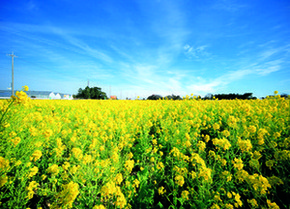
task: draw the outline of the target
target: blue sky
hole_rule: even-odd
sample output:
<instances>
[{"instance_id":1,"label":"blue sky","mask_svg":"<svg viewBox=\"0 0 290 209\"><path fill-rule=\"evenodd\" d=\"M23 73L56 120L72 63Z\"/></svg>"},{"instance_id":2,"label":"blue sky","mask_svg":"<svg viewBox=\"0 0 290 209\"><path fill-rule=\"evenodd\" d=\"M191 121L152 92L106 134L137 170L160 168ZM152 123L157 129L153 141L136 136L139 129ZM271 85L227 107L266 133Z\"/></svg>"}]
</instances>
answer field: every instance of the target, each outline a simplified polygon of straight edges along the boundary
<instances>
[{"instance_id":1,"label":"blue sky","mask_svg":"<svg viewBox=\"0 0 290 209\"><path fill-rule=\"evenodd\" d=\"M15 89L19 89L24 85L28 85L31 90L44 90L65 93L76 94L79 88L85 88L89 80L91 86L101 87L107 94L116 95L121 98L147 97L152 94L168 95L173 94L184 96L191 93L204 96L208 93L239 93L252 92L255 96L260 97L272 94L276 89L281 93L290 94L290 2L286 0L246 0L242 1L228 0L205 0L201 1L183 0L108 0L104 1L92 0L81 1L55 0L10 0L0 2L0 89L7 89L11 84L11 57L6 55L13 52L16 56L14 65Z\"/></svg>"}]
</instances>

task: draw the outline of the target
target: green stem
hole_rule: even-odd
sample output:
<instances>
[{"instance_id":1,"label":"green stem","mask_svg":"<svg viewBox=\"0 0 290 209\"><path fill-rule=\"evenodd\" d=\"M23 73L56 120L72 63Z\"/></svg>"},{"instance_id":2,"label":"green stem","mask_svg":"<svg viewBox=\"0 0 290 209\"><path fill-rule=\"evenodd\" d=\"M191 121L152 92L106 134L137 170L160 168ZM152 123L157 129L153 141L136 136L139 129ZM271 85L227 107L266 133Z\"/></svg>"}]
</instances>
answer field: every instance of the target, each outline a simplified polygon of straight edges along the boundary
<instances>
[{"instance_id":1,"label":"green stem","mask_svg":"<svg viewBox=\"0 0 290 209\"><path fill-rule=\"evenodd\" d=\"M2 115L1 119L0 120L0 124L1 124L4 117L7 113L10 107L14 102L14 100L12 100L8 106L5 111Z\"/></svg>"}]
</instances>

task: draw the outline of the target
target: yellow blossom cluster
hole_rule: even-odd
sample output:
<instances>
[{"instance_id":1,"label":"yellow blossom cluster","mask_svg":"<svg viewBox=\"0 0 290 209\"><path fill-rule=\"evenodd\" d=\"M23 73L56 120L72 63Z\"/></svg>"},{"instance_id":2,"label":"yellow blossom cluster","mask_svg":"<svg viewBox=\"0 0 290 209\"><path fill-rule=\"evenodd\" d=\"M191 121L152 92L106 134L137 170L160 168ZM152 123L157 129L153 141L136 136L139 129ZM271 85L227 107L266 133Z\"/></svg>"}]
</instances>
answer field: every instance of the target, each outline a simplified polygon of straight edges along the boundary
<instances>
[{"instance_id":1,"label":"yellow blossom cluster","mask_svg":"<svg viewBox=\"0 0 290 209\"><path fill-rule=\"evenodd\" d=\"M40 184L35 181L32 181L30 182L28 187L26 187L26 189L28 192L27 197L28 199L32 199L35 192L34 193L35 188Z\"/></svg>"},{"instance_id":2,"label":"yellow blossom cluster","mask_svg":"<svg viewBox=\"0 0 290 209\"><path fill-rule=\"evenodd\" d=\"M263 100L212 100L206 101L189 97L181 101L162 100L156 101L112 101L86 100L64 101L29 100L23 91L17 93L7 117L0 125L0 187L4 198L0 197L1 207L6 208L13 204L17 207L31 207L31 199L36 196L35 201L46 208L155 208L159 207L208 208L280 208L282 200L275 202L277 186L288 194L286 188L290 185L287 171L290 158L289 117L289 99L283 99L277 96ZM9 102L1 101L1 115L8 106ZM15 198L11 196L16 190L19 195ZM28 87L24 86L22 90L27 91Z\"/></svg>"},{"instance_id":3,"label":"yellow blossom cluster","mask_svg":"<svg viewBox=\"0 0 290 209\"><path fill-rule=\"evenodd\" d=\"M78 196L79 192L79 185L76 183L71 181L67 184L62 185L63 189L60 193L56 195L56 199L59 201L54 202L54 207L67 208L71 208L74 206L72 205L77 196Z\"/></svg>"}]
</instances>

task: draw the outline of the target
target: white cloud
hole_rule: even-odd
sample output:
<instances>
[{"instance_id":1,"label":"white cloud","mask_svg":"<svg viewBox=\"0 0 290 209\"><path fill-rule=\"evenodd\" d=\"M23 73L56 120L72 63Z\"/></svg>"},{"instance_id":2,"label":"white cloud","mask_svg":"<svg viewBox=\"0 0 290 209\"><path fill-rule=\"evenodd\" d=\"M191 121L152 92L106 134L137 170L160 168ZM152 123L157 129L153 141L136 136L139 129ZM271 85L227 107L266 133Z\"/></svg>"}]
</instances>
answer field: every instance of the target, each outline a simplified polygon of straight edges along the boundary
<instances>
[{"instance_id":1,"label":"white cloud","mask_svg":"<svg viewBox=\"0 0 290 209\"><path fill-rule=\"evenodd\" d=\"M262 69L257 69L256 72L261 75L264 76L269 74L280 70L280 66L278 65L276 66L270 66L266 68Z\"/></svg>"},{"instance_id":2,"label":"white cloud","mask_svg":"<svg viewBox=\"0 0 290 209\"><path fill-rule=\"evenodd\" d=\"M210 55L210 53L206 51L206 48L208 48L208 45L204 45L198 46L197 47L191 46L188 44L187 44L183 47L184 51L184 54L189 58L193 58L197 59L208 58Z\"/></svg>"},{"instance_id":3,"label":"white cloud","mask_svg":"<svg viewBox=\"0 0 290 209\"><path fill-rule=\"evenodd\" d=\"M82 50L82 52L97 59L107 62L112 62L113 60L111 57L97 49L95 49L91 47L83 41L80 39L78 39L68 34L61 30L55 30L58 31L58 35L59 35L65 40L72 44L74 46Z\"/></svg>"},{"instance_id":4,"label":"white cloud","mask_svg":"<svg viewBox=\"0 0 290 209\"><path fill-rule=\"evenodd\" d=\"M212 81L214 82L204 83L203 84L201 83L192 85L187 87L188 91L196 95L196 94L201 95L205 95L207 93L212 93L216 92L218 86L219 87L221 84L221 82L217 81Z\"/></svg>"},{"instance_id":5,"label":"white cloud","mask_svg":"<svg viewBox=\"0 0 290 209\"><path fill-rule=\"evenodd\" d=\"M273 55L278 53L281 52L281 48L275 48L273 49L266 50L262 52L261 51L260 58L261 60L265 60L268 59L273 56Z\"/></svg>"},{"instance_id":6,"label":"white cloud","mask_svg":"<svg viewBox=\"0 0 290 209\"><path fill-rule=\"evenodd\" d=\"M198 77L197 80L196 78L197 83L192 85L186 86L187 90L194 94L204 95L207 93L214 93L224 88L229 84L237 80L243 79L246 76L252 73L254 73L250 70L238 70L236 71L230 71L214 79L206 79Z\"/></svg>"}]
</instances>

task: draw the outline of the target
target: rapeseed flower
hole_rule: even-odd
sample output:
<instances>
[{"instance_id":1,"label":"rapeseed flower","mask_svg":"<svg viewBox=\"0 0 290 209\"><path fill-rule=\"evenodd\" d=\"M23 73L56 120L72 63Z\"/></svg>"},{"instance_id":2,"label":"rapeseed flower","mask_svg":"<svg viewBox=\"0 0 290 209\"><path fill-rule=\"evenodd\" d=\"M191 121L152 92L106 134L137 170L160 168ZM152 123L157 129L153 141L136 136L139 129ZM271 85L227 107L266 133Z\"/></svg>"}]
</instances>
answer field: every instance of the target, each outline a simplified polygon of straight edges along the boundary
<instances>
[{"instance_id":1,"label":"rapeseed flower","mask_svg":"<svg viewBox=\"0 0 290 209\"><path fill-rule=\"evenodd\" d=\"M241 170L243 167L243 161L240 159L234 158L234 162L233 160L232 162L235 168L238 168L236 169Z\"/></svg>"},{"instance_id":2,"label":"rapeseed flower","mask_svg":"<svg viewBox=\"0 0 290 209\"><path fill-rule=\"evenodd\" d=\"M214 131L215 130L219 130L220 129L220 125L218 123L214 123L213 126Z\"/></svg>"},{"instance_id":3,"label":"rapeseed flower","mask_svg":"<svg viewBox=\"0 0 290 209\"><path fill-rule=\"evenodd\" d=\"M162 162L158 162L157 165L157 169L161 170L165 167L163 163Z\"/></svg>"},{"instance_id":4,"label":"rapeseed flower","mask_svg":"<svg viewBox=\"0 0 290 209\"><path fill-rule=\"evenodd\" d=\"M217 205L219 204L214 203L210 208L211 209L219 209L221 208Z\"/></svg>"},{"instance_id":5,"label":"rapeseed flower","mask_svg":"<svg viewBox=\"0 0 290 209\"><path fill-rule=\"evenodd\" d=\"M214 145L218 146L224 149L224 150L228 150L231 146L230 142L226 139L225 138L219 139L216 138L212 140Z\"/></svg>"},{"instance_id":6,"label":"rapeseed flower","mask_svg":"<svg viewBox=\"0 0 290 209\"><path fill-rule=\"evenodd\" d=\"M18 92L20 91L16 91L15 95L17 96L12 98L15 99L16 103L21 104L19 103L26 105L28 102L30 98L29 98L25 92L22 91Z\"/></svg>"},{"instance_id":7,"label":"rapeseed flower","mask_svg":"<svg viewBox=\"0 0 290 209\"><path fill-rule=\"evenodd\" d=\"M50 166L47 170L47 172L52 174L53 175L57 175L59 173L59 169L58 165L54 164Z\"/></svg>"},{"instance_id":8,"label":"rapeseed flower","mask_svg":"<svg viewBox=\"0 0 290 209\"><path fill-rule=\"evenodd\" d=\"M83 157L82 150L79 148L73 148L71 151L76 159L81 160Z\"/></svg>"},{"instance_id":9,"label":"rapeseed flower","mask_svg":"<svg viewBox=\"0 0 290 209\"><path fill-rule=\"evenodd\" d=\"M184 182L184 177L180 175L177 175L175 178L175 183L181 187L183 186Z\"/></svg>"},{"instance_id":10,"label":"rapeseed flower","mask_svg":"<svg viewBox=\"0 0 290 209\"><path fill-rule=\"evenodd\" d=\"M84 165L85 163L85 165L91 162L92 162L93 159L91 155L87 155L87 154L83 157L82 161Z\"/></svg>"},{"instance_id":11,"label":"rapeseed flower","mask_svg":"<svg viewBox=\"0 0 290 209\"><path fill-rule=\"evenodd\" d=\"M28 187L26 187L27 192L28 190L28 196L27 194L26 198L31 199L32 199L34 194L34 189L39 185L36 181L32 181L30 182Z\"/></svg>"},{"instance_id":12,"label":"rapeseed flower","mask_svg":"<svg viewBox=\"0 0 290 209\"><path fill-rule=\"evenodd\" d=\"M134 160L127 160L125 163L125 169L130 173L132 170L134 166Z\"/></svg>"},{"instance_id":13,"label":"rapeseed flower","mask_svg":"<svg viewBox=\"0 0 290 209\"><path fill-rule=\"evenodd\" d=\"M60 204L62 208L71 208L74 206L72 205L79 193L79 185L76 183L71 181L67 184L62 185L63 189L58 195L57 193L56 199L58 200L57 203L53 203L56 204Z\"/></svg>"},{"instance_id":14,"label":"rapeseed flower","mask_svg":"<svg viewBox=\"0 0 290 209\"><path fill-rule=\"evenodd\" d=\"M241 140L241 138L239 138L237 142L237 144L242 152L244 152L251 151L252 147L251 141L249 140Z\"/></svg>"},{"instance_id":15,"label":"rapeseed flower","mask_svg":"<svg viewBox=\"0 0 290 209\"><path fill-rule=\"evenodd\" d=\"M189 173L193 180L194 179L198 176L197 175L196 172L192 171Z\"/></svg>"},{"instance_id":16,"label":"rapeseed flower","mask_svg":"<svg viewBox=\"0 0 290 209\"><path fill-rule=\"evenodd\" d=\"M37 174L39 169L37 168L39 167L34 166L34 167L29 169L30 173L29 171L28 178L30 178Z\"/></svg>"},{"instance_id":17,"label":"rapeseed flower","mask_svg":"<svg viewBox=\"0 0 290 209\"><path fill-rule=\"evenodd\" d=\"M12 139L11 140L11 141L14 145L14 147L18 145L21 141L21 138L20 137L16 137Z\"/></svg>"},{"instance_id":18,"label":"rapeseed flower","mask_svg":"<svg viewBox=\"0 0 290 209\"><path fill-rule=\"evenodd\" d=\"M271 188L271 184L270 186L268 179L267 181L267 178L266 178L261 175L256 174L252 175L249 175L247 179L249 183L253 186L254 190L261 194L262 195L266 194L266 193L269 187L270 188Z\"/></svg>"},{"instance_id":19,"label":"rapeseed flower","mask_svg":"<svg viewBox=\"0 0 290 209\"><path fill-rule=\"evenodd\" d=\"M204 151L206 147L206 144L202 141L198 141L197 145L196 145L200 151Z\"/></svg>"},{"instance_id":20,"label":"rapeseed flower","mask_svg":"<svg viewBox=\"0 0 290 209\"><path fill-rule=\"evenodd\" d=\"M35 162L41 158L42 154L43 153L39 150L35 150L31 157L30 156L30 161L34 160L34 162Z\"/></svg>"},{"instance_id":21,"label":"rapeseed flower","mask_svg":"<svg viewBox=\"0 0 290 209\"><path fill-rule=\"evenodd\" d=\"M202 166L199 173L199 177L203 177L205 181L210 181L212 180L211 175L211 171L212 171L211 169L204 166Z\"/></svg>"},{"instance_id":22,"label":"rapeseed flower","mask_svg":"<svg viewBox=\"0 0 290 209\"><path fill-rule=\"evenodd\" d=\"M256 133L256 127L252 125L251 124L248 128L248 131L251 133Z\"/></svg>"},{"instance_id":23,"label":"rapeseed flower","mask_svg":"<svg viewBox=\"0 0 290 209\"><path fill-rule=\"evenodd\" d=\"M52 136L53 135L53 131L50 129L48 129L43 132L45 133L43 133L46 138L48 138Z\"/></svg>"},{"instance_id":24,"label":"rapeseed flower","mask_svg":"<svg viewBox=\"0 0 290 209\"><path fill-rule=\"evenodd\" d=\"M8 180L8 177L6 176L1 176L0 179L0 188L6 184Z\"/></svg>"},{"instance_id":25,"label":"rapeseed flower","mask_svg":"<svg viewBox=\"0 0 290 209\"><path fill-rule=\"evenodd\" d=\"M70 163L68 162L64 162L64 165L63 163L62 167L66 172L70 166Z\"/></svg>"},{"instance_id":26,"label":"rapeseed flower","mask_svg":"<svg viewBox=\"0 0 290 209\"><path fill-rule=\"evenodd\" d=\"M230 182L232 180L232 176L229 171L224 171L223 170L222 175L221 177L226 179L227 182Z\"/></svg>"},{"instance_id":27,"label":"rapeseed flower","mask_svg":"<svg viewBox=\"0 0 290 209\"><path fill-rule=\"evenodd\" d=\"M9 169L10 168L9 164L9 160L4 158L0 156L0 171L5 171Z\"/></svg>"},{"instance_id":28,"label":"rapeseed flower","mask_svg":"<svg viewBox=\"0 0 290 209\"><path fill-rule=\"evenodd\" d=\"M92 208L95 209L106 209L106 207L105 206L101 204L102 205L96 205Z\"/></svg>"},{"instance_id":29,"label":"rapeseed flower","mask_svg":"<svg viewBox=\"0 0 290 209\"><path fill-rule=\"evenodd\" d=\"M188 149L191 145L190 141L188 139L185 143L185 144Z\"/></svg>"},{"instance_id":30,"label":"rapeseed flower","mask_svg":"<svg viewBox=\"0 0 290 209\"><path fill-rule=\"evenodd\" d=\"M232 204L228 203L224 205L225 209L234 209L234 206Z\"/></svg>"},{"instance_id":31,"label":"rapeseed flower","mask_svg":"<svg viewBox=\"0 0 290 209\"><path fill-rule=\"evenodd\" d=\"M189 196L188 198L189 192L187 190L183 190L185 191L182 191L181 196L184 200L189 200Z\"/></svg>"},{"instance_id":32,"label":"rapeseed flower","mask_svg":"<svg viewBox=\"0 0 290 209\"><path fill-rule=\"evenodd\" d=\"M134 183L134 187L138 188L140 184L140 181L137 179L136 179L132 182Z\"/></svg>"},{"instance_id":33,"label":"rapeseed flower","mask_svg":"<svg viewBox=\"0 0 290 209\"><path fill-rule=\"evenodd\" d=\"M164 195L162 194L166 193L166 191L164 187L162 186L158 188L158 194L160 195Z\"/></svg>"},{"instance_id":34,"label":"rapeseed flower","mask_svg":"<svg viewBox=\"0 0 290 209\"><path fill-rule=\"evenodd\" d=\"M126 199L124 195L121 191L120 187L117 187L117 193L116 191L117 195L117 198L114 204L118 207L122 208L121 209L125 207L127 203Z\"/></svg>"},{"instance_id":35,"label":"rapeseed flower","mask_svg":"<svg viewBox=\"0 0 290 209\"><path fill-rule=\"evenodd\" d=\"M26 86L22 86L22 87L24 91L28 91L29 89L29 87L25 85Z\"/></svg>"},{"instance_id":36,"label":"rapeseed flower","mask_svg":"<svg viewBox=\"0 0 290 209\"><path fill-rule=\"evenodd\" d=\"M226 159L220 159L220 161L222 164L222 166L225 166L227 163Z\"/></svg>"},{"instance_id":37,"label":"rapeseed flower","mask_svg":"<svg viewBox=\"0 0 290 209\"><path fill-rule=\"evenodd\" d=\"M241 196L238 194L234 192L232 192L235 197L234 198L236 202L234 205L236 206L234 207L238 207L237 208L242 206L243 205L241 199L240 201Z\"/></svg>"},{"instance_id":38,"label":"rapeseed flower","mask_svg":"<svg viewBox=\"0 0 290 209\"><path fill-rule=\"evenodd\" d=\"M269 200L267 198L267 203L269 207L269 209L279 209L280 208L274 201L273 203Z\"/></svg>"},{"instance_id":39,"label":"rapeseed flower","mask_svg":"<svg viewBox=\"0 0 290 209\"><path fill-rule=\"evenodd\" d=\"M225 137L229 137L230 136L230 132L228 130L224 130L223 132L222 130L222 135Z\"/></svg>"},{"instance_id":40,"label":"rapeseed flower","mask_svg":"<svg viewBox=\"0 0 290 209\"><path fill-rule=\"evenodd\" d=\"M115 178L115 182L116 180L117 184L121 184L122 180L123 182L123 177L122 173L118 173Z\"/></svg>"},{"instance_id":41,"label":"rapeseed flower","mask_svg":"<svg viewBox=\"0 0 290 209\"><path fill-rule=\"evenodd\" d=\"M251 206L253 208L257 208L259 206L256 200L254 199L249 200L251 199L247 199L247 201Z\"/></svg>"}]
</instances>

